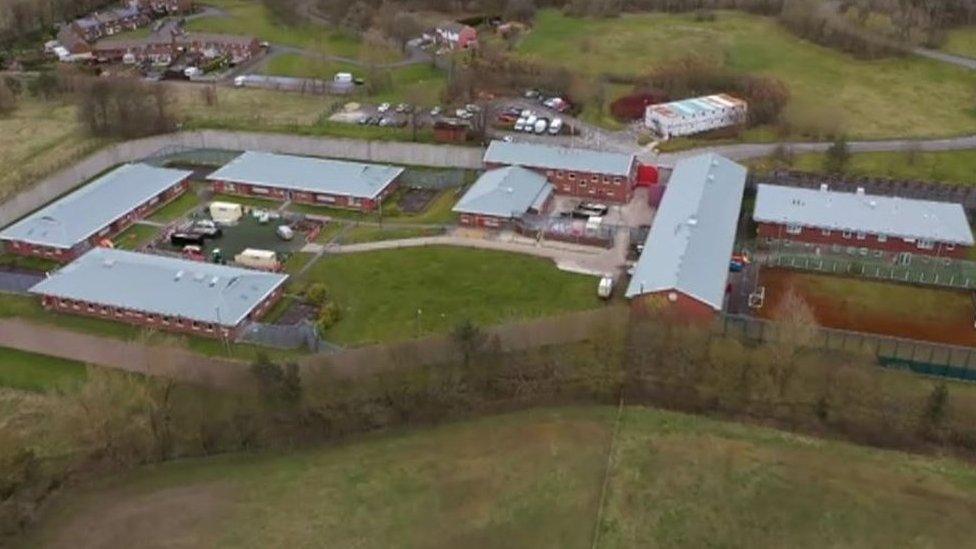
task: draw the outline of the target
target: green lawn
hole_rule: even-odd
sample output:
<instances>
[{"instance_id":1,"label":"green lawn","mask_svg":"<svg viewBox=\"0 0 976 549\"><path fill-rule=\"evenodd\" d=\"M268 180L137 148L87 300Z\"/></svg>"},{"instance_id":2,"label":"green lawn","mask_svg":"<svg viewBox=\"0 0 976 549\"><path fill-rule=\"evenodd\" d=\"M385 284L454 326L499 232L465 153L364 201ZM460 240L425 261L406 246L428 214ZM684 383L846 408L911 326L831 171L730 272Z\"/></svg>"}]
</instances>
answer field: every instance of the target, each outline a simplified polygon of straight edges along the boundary
<instances>
[{"instance_id":1,"label":"green lawn","mask_svg":"<svg viewBox=\"0 0 976 549\"><path fill-rule=\"evenodd\" d=\"M392 59L397 58L397 52L387 49L366 52L360 40L352 34L312 24L305 24L297 26L288 26L275 21L262 1L255 0L208 0L204 3L217 7L227 13L228 17L208 17L195 19L187 23L188 30L194 31L241 35L252 35L263 41L303 48L324 54L356 59L365 54Z\"/></svg>"},{"instance_id":2,"label":"green lawn","mask_svg":"<svg viewBox=\"0 0 976 549\"><path fill-rule=\"evenodd\" d=\"M84 380L86 376L86 367L82 363L0 347L0 387L37 392L42 392Z\"/></svg>"},{"instance_id":3,"label":"green lawn","mask_svg":"<svg viewBox=\"0 0 976 549\"><path fill-rule=\"evenodd\" d=\"M692 53L738 71L776 76L788 84L793 98L787 114L798 126L833 124L857 137L952 135L976 131L976 111L972 93L976 80L973 72L913 56L864 62L837 51L795 38L773 19L736 12L719 12L715 22L698 22L689 14L626 14L615 19L572 19L553 9L539 12L532 31L517 48L518 55L546 63L560 63L588 77L604 74L638 75Z\"/></svg>"},{"instance_id":4,"label":"green lawn","mask_svg":"<svg viewBox=\"0 0 976 549\"><path fill-rule=\"evenodd\" d=\"M134 250L152 240L159 231L159 227L137 223L131 226L112 239L116 247L125 250Z\"/></svg>"},{"instance_id":5,"label":"green lawn","mask_svg":"<svg viewBox=\"0 0 976 549\"><path fill-rule=\"evenodd\" d=\"M950 30L946 41L940 49L948 53L959 55L965 57L976 58L976 26L965 26Z\"/></svg>"},{"instance_id":6,"label":"green lawn","mask_svg":"<svg viewBox=\"0 0 976 549\"><path fill-rule=\"evenodd\" d=\"M900 152L860 153L853 154L845 171L847 175L862 177L884 177L910 180L937 181L965 185L976 185L976 150L914 153ZM795 157L792 169L809 172L824 172L824 154L806 154ZM753 166L761 170L772 167L771 163L767 160L754 162Z\"/></svg>"},{"instance_id":7,"label":"green lawn","mask_svg":"<svg viewBox=\"0 0 976 549\"><path fill-rule=\"evenodd\" d=\"M50 271L58 268L62 265L55 261L38 257L24 256L14 254L0 253L0 266L39 271Z\"/></svg>"},{"instance_id":8,"label":"green lawn","mask_svg":"<svg viewBox=\"0 0 976 549\"><path fill-rule=\"evenodd\" d=\"M443 229L419 227L403 226L398 227L365 225L359 225L345 232L342 236L340 240L342 244L350 244L371 242L387 240L405 239L440 235L444 233Z\"/></svg>"},{"instance_id":9,"label":"green lawn","mask_svg":"<svg viewBox=\"0 0 976 549\"><path fill-rule=\"evenodd\" d=\"M396 192L383 203L382 218L383 223L436 224L453 224L457 222L457 214L451 210L459 198L453 189L444 190L434 198L424 211L416 214L403 213L399 208L399 201L406 189L401 189ZM380 222L380 211L365 213L355 210L307 204L293 203L287 208L291 211L313 215L326 216L343 220L360 220L374 222Z\"/></svg>"},{"instance_id":10,"label":"green lawn","mask_svg":"<svg viewBox=\"0 0 976 549\"><path fill-rule=\"evenodd\" d=\"M150 220L163 223L168 223L184 216L201 204L197 194L190 189L175 200L164 206L149 216Z\"/></svg>"},{"instance_id":11,"label":"green lawn","mask_svg":"<svg viewBox=\"0 0 976 549\"><path fill-rule=\"evenodd\" d=\"M148 539L161 546L204 547L536 547L540 548L641 547L892 547L897 546L964 547L976 532L976 470L963 462L867 448L762 428L634 407L625 408L613 448L612 467L607 475L607 455L614 432L615 408L581 407L537 410L360 438L339 445L292 452L188 460L147 468L67 492L50 509L23 544L30 546L142 546Z\"/></svg>"},{"instance_id":12,"label":"green lawn","mask_svg":"<svg viewBox=\"0 0 976 549\"><path fill-rule=\"evenodd\" d=\"M490 324L599 306L595 278L558 271L550 261L518 254L450 247L423 247L324 257L311 268L303 282L324 282L343 310L343 319L324 335L328 340L344 344L357 344L410 338L422 334L448 331L466 319L482 324Z\"/></svg>"},{"instance_id":13,"label":"green lawn","mask_svg":"<svg viewBox=\"0 0 976 549\"><path fill-rule=\"evenodd\" d=\"M318 79L331 81L337 72L350 72L356 77L365 78L365 72L360 66L347 63L317 59L295 54L281 54L269 60L263 72L268 75Z\"/></svg>"}]
</instances>

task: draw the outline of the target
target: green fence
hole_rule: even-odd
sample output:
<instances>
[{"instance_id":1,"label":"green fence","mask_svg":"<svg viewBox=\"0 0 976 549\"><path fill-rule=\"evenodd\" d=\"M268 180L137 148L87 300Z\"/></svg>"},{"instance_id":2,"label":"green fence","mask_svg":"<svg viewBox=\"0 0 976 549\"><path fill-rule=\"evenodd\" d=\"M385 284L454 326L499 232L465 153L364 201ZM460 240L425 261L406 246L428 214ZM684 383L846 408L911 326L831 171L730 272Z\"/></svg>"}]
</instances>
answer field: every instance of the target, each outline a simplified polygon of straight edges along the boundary
<instances>
[{"instance_id":1,"label":"green fence","mask_svg":"<svg viewBox=\"0 0 976 549\"><path fill-rule=\"evenodd\" d=\"M759 254L762 265L768 267L777 267L832 274L861 277L878 280L968 290L976 288L976 263L970 261L914 255L907 257L887 254L879 257L872 250L863 255L859 250L852 254L818 254L805 252L801 250L773 249Z\"/></svg>"}]
</instances>

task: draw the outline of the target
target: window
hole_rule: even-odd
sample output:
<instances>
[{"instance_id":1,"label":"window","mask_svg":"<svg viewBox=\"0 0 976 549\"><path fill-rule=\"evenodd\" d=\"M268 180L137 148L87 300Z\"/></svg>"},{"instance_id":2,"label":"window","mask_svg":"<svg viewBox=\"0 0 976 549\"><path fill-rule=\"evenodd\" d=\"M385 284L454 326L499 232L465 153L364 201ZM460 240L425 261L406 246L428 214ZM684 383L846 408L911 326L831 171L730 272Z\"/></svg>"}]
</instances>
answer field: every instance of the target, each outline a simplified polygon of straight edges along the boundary
<instances>
[{"instance_id":1,"label":"window","mask_svg":"<svg viewBox=\"0 0 976 549\"><path fill-rule=\"evenodd\" d=\"M570 173L569 172L568 177L570 180L574 180L576 178L576 174L574 173Z\"/></svg>"},{"instance_id":2,"label":"window","mask_svg":"<svg viewBox=\"0 0 976 549\"><path fill-rule=\"evenodd\" d=\"M949 243L948 243L944 246L946 250L950 251L955 250L955 244Z\"/></svg>"},{"instance_id":3,"label":"window","mask_svg":"<svg viewBox=\"0 0 976 549\"><path fill-rule=\"evenodd\" d=\"M599 181L599 176L597 175L592 175L591 177L591 181L595 183L598 183Z\"/></svg>"},{"instance_id":4,"label":"window","mask_svg":"<svg viewBox=\"0 0 976 549\"><path fill-rule=\"evenodd\" d=\"M587 186L587 182L582 180L579 183L579 187L582 188L586 188Z\"/></svg>"},{"instance_id":5,"label":"window","mask_svg":"<svg viewBox=\"0 0 976 549\"><path fill-rule=\"evenodd\" d=\"M852 232L850 231L845 231L847 230L843 231L842 235L844 239L850 239L852 236Z\"/></svg>"},{"instance_id":6,"label":"window","mask_svg":"<svg viewBox=\"0 0 976 549\"><path fill-rule=\"evenodd\" d=\"M866 233L860 231L856 233L856 239L859 240L865 240L867 236Z\"/></svg>"},{"instance_id":7,"label":"window","mask_svg":"<svg viewBox=\"0 0 976 549\"><path fill-rule=\"evenodd\" d=\"M821 234L824 236L830 236L831 234L831 230L829 229L822 229Z\"/></svg>"},{"instance_id":8,"label":"window","mask_svg":"<svg viewBox=\"0 0 976 549\"><path fill-rule=\"evenodd\" d=\"M269 190L265 188L261 187L252 187L250 191L254 194L269 194Z\"/></svg>"},{"instance_id":9,"label":"window","mask_svg":"<svg viewBox=\"0 0 976 549\"><path fill-rule=\"evenodd\" d=\"M336 201L335 197L328 195L316 195L316 200L320 202L334 203Z\"/></svg>"},{"instance_id":10,"label":"window","mask_svg":"<svg viewBox=\"0 0 976 549\"><path fill-rule=\"evenodd\" d=\"M802 226L798 224L788 224L786 228L787 234L794 235L798 235L802 233Z\"/></svg>"},{"instance_id":11,"label":"window","mask_svg":"<svg viewBox=\"0 0 976 549\"><path fill-rule=\"evenodd\" d=\"M880 233L877 237L877 241L880 243L888 242L887 241L888 238L887 235L881 234Z\"/></svg>"},{"instance_id":12,"label":"window","mask_svg":"<svg viewBox=\"0 0 976 549\"><path fill-rule=\"evenodd\" d=\"M916 246L920 249L930 250L934 248L934 242L930 240L919 239Z\"/></svg>"}]
</instances>

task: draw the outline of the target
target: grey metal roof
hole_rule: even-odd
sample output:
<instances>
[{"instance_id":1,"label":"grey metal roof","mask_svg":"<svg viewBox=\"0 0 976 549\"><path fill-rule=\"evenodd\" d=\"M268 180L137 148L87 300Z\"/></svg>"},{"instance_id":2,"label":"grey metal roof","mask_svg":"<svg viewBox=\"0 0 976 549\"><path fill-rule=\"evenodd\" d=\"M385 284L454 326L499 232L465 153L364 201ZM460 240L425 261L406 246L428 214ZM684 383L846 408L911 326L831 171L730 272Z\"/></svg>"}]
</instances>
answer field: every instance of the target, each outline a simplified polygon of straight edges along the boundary
<instances>
[{"instance_id":1,"label":"grey metal roof","mask_svg":"<svg viewBox=\"0 0 976 549\"><path fill-rule=\"evenodd\" d=\"M364 198L375 198L405 170L399 167L261 152L247 151L210 175L207 179L250 184L294 190Z\"/></svg>"},{"instance_id":2,"label":"grey metal roof","mask_svg":"<svg viewBox=\"0 0 976 549\"><path fill-rule=\"evenodd\" d=\"M509 165L518 165L535 168L576 171L622 176L629 176L635 160L635 155L585 149L500 141L496 140L491 142L484 156L484 162Z\"/></svg>"},{"instance_id":3,"label":"grey metal roof","mask_svg":"<svg viewBox=\"0 0 976 549\"><path fill-rule=\"evenodd\" d=\"M454 207L453 211L463 213L509 218L522 216L530 209L539 209L554 189L544 176L523 168L516 166L491 170L483 174L467 191Z\"/></svg>"},{"instance_id":4,"label":"grey metal roof","mask_svg":"<svg viewBox=\"0 0 976 549\"><path fill-rule=\"evenodd\" d=\"M168 257L104 248L95 248L30 289L31 293L131 309L153 314L181 317L192 320L235 327L265 298L288 279L286 275Z\"/></svg>"},{"instance_id":5,"label":"grey metal roof","mask_svg":"<svg viewBox=\"0 0 976 549\"><path fill-rule=\"evenodd\" d=\"M902 238L918 239L969 246L974 245L974 237L962 204L855 193L760 184L758 188L753 219L758 222L799 225L805 227L856 232Z\"/></svg>"},{"instance_id":6,"label":"grey metal roof","mask_svg":"<svg viewBox=\"0 0 976 549\"><path fill-rule=\"evenodd\" d=\"M192 175L190 171L160 168L144 164L125 164L66 196L37 211L0 232L0 239L17 240L50 247L68 249L90 237L142 204Z\"/></svg>"},{"instance_id":7,"label":"grey metal roof","mask_svg":"<svg viewBox=\"0 0 976 549\"><path fill-rule=\"evenodd\" d=\"M706 154L681 160L675 166L626 293L630 297L659 291L674 290L694 298L718 310L722 309L747 172L745 167L716 154Z\"/></svg>"}]
</instances>

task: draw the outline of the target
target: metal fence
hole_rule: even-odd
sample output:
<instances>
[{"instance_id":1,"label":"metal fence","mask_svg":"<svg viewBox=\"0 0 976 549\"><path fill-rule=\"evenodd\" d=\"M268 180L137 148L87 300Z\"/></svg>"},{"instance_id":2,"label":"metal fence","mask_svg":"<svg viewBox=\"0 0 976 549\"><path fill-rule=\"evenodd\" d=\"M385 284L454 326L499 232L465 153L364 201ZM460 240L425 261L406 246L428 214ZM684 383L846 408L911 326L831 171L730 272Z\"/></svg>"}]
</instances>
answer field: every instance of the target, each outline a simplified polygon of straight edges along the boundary
<instances>
[{"instance_id":1,"label":"metal fence","mask_svg":"<svg viewBox=\"0 0 976 549\"><path fill-rule=\"evenodd\" d=\"M461 187L466 183L471 170L459 169L428 169L416 167L408 167L400 177L400 182L403 186L438 190Z\"/></svg>"},{"instance_id":2,"label":"metal fence","mask_svg":"<svg viewBox=\"0 0 976 549\"><path fill-rule=\"evenodd\" d=\"M817 253L803 245L775 246L765 249L758 257L764 267L777 267L831 274L860 277L884 281L939 287L962 290L976 289L976 262L947 258L942 258L917 255L906 256L897 254L887 254L864 248L847 248L846 252Z\"/></svg>"},{"instance_id":3,"label":"metal fence","mask_svg":"<svg viewBox=\"0 0 976 549\"><path fill-rule=\"evenodd\" d=\"M306 321L291 325L279 325L254 322L247 325L239 337L239 341L284 349L292 349L305 348L313 352L330 351L335 347L320 340L314 324Z\"/></svg>"},{"instance_id":4,"label":"metal fence","mask_svg":"<svg viewBox=\"0 0 976 549\"><path fill-rule=\"evenodd\" d=\"M820 328L811 346L818 349L869 354L877 358L880 365L891 368L908 370L917 373L976 382L976 348L918 341L895 337L827 328ZM715 334L756 342L775 342L778 333L774 322L747 316L723 315L716 324Z\"/></svg>"}]
</instances>

